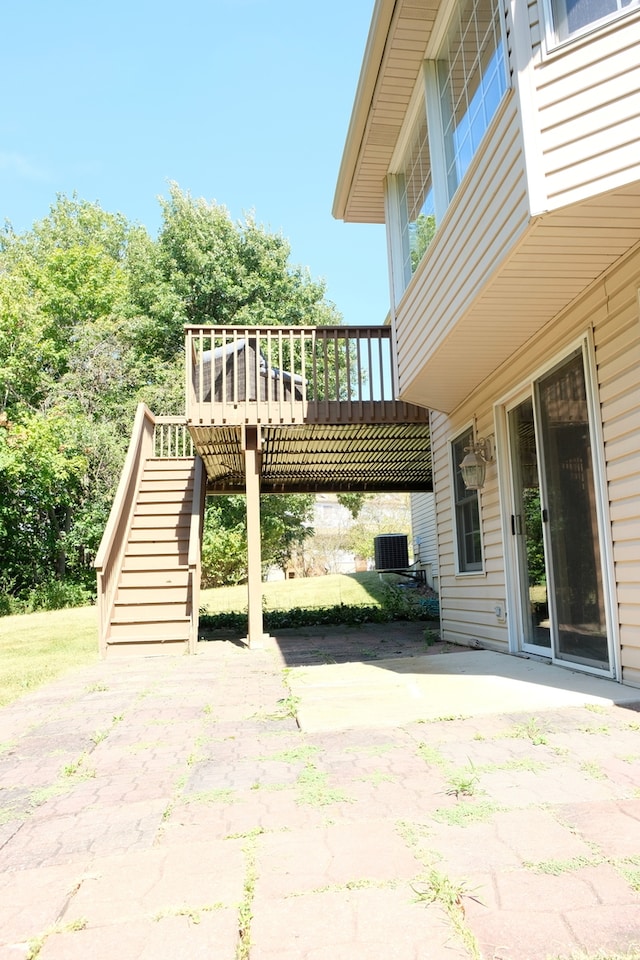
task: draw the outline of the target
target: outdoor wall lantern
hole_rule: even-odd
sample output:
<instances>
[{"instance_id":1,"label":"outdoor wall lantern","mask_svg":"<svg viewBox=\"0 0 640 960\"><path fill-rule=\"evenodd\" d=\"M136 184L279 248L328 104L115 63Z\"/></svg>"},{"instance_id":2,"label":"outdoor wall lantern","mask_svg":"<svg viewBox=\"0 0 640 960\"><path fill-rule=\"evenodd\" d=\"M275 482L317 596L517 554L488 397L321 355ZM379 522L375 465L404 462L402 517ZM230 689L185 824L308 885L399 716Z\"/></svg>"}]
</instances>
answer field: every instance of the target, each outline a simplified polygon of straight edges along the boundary
<instances>
[{"instance_id":1,"label":"outdoor wall lantern","mask_svg":"<svg viewBox=\"0 0 640 960\"><path fill-rule=\"evenodd\" d=\"M466 454L459 466L466 490L480 490L484 486L486 474L486 465L494 462L492 438L478 438L471 446L465 447Z\"/></svg>"}]
</instances>

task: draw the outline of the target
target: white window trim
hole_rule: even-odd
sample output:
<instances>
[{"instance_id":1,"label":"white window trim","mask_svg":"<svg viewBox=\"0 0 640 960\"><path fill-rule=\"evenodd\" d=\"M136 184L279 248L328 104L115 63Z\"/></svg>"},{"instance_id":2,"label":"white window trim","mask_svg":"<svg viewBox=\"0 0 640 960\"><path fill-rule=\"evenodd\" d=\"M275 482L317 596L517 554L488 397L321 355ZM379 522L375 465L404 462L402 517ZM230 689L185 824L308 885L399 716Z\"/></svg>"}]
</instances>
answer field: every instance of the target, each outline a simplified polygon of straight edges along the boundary
<instances>
[{"instance_id":1,"label":"white window trim","mask_svg":"<svg viewBox=\"0 0 640 960\"><path fill-rule=\"evenodd\" d=\"M441 107L436 70L436 61L432 59L424 62L423 71L427 116L431 118L432 122L427 124L427 128L432 174L436 223L436 230L443 219L450 204L451 199L448 192L446 166L445 145L442 133L443 127Z\"/></svg>"},{"instance_id":2,"label":"white window trim","mask_svg":"<svg viewBox=\"0 0 640 960\"><path fill-rule=\"evenodd\" d=\"M584 41L590 41L594 35L612 29L616 29L618 23L622 18L632 16L633 14L640 15L640 8L636 6L630 6L625 9L617 11L606 17L589 24L562 40L556 38L551 0L541 0L544 24L543 34L544 38L544 52L546 56L564 52L566 48Z\"/></svg>"},{"instance_id":3,"label":"white window trim","mask_svg":"<svg viewBox=\"0 0 640 960\"><path fill-rule=\"evenodd\" d=\"M385 202L385 217L387 228L388 257L390 266L390 286L392 302L392 312L395 316L396 306L402 298L408 286L404 273L404 261L402 219L400 208L398 184L398 174L389 174L386 179Z\"/></svg>"}]
</instances>

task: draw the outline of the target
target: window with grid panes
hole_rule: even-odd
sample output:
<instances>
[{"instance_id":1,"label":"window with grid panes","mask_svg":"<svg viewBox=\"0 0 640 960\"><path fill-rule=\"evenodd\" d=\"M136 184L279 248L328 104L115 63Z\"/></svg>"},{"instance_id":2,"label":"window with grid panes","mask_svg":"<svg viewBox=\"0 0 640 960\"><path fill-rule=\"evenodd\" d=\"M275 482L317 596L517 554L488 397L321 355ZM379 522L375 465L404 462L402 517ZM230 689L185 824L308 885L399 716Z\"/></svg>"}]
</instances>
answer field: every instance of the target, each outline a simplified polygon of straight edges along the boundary
<instances>
[{"instance_id":1,"label":"window with grid panes","mask_svg":"<svg viewBox=\"0 0 640 960\"><path fill-rule=\"evenodd\" d=\"M398 177L399 200L402 235L403 277L407 284L425 252L435 232L435 215L433 199L432 176L427 130L427 119L423 102L416 119L404 157L401 171Z\"/></svg>"},{"instance_id":2,"label":"window with grid panes","mask_svg":"<svg viewBox=\"0 0 640 960\"><path fill-rule=\"evenodd\" d=\"M448 195L450 200L466 171L507 89L507 80L504 45L502 35L499 3L494 0L463 0L455 9L437 63L438 90L442 122Z\"/></svg>"}]
</instances>

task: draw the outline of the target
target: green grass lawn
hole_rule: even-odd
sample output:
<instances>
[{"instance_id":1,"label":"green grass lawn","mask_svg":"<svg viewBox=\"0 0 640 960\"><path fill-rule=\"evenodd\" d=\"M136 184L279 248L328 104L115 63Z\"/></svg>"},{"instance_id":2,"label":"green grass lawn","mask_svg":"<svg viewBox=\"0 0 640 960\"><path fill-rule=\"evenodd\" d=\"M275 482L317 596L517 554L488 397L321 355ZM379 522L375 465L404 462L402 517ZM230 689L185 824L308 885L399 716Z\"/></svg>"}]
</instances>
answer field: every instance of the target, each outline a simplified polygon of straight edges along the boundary
<instances>
[{"instance_id":1,"label":"green grass lawn","mask_svg":"<svg viewBox=\"0 0 640 960\"><path fill-rule=\"evenodd\" d=\"M267 582L263 584L264 608L268 610L286 610L300 608L331 607L335 605L356 606L370 606L381 605L386 583L397 582L400 578L386 574L383 582L378 573L372 571L347 575L341 574ZM207 613L232 612L240 613L247 611L247 586L225 587L201 591L200 605Z\"/></svg>"},{"instance_id":2,"label":"green grass lawn","mask_svg":"<svg viewBox=\"0 0 640 960\"><path fill-rule=\"evenodd\" d=\"M0 706L7 704L30 690L50 681L73 667L92 662L98 658L97 611L94 606L5 617L0 617Z\"/></svg>"}]
</instances>

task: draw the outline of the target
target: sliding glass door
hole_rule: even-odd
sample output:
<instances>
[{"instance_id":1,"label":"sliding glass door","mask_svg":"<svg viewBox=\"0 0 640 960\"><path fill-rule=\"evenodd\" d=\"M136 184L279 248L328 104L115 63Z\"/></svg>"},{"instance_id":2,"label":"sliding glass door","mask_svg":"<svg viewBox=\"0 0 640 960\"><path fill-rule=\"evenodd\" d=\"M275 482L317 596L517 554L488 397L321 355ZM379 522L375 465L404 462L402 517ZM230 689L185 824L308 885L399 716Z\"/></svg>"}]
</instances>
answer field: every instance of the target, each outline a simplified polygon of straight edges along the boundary
<instances>
[{"instance_id":1,"label":"sliding glass door","mask_svg":"<svg viewBox=\"0 0 640 960\"><path fill-rule=\"evenodd\" d=\"M596 669L609 670L609 658L590 425L583 355L580 349L534 383L530 394L507 413L510 449L513 497L511 525L514 541L520 599L523 649Z\"/></svg>"}]
</instances>

